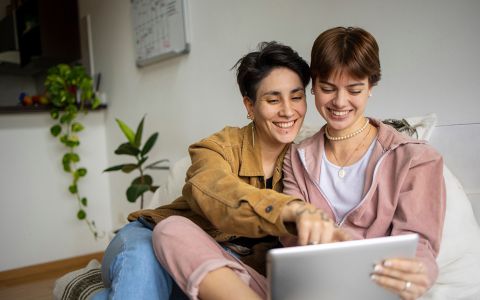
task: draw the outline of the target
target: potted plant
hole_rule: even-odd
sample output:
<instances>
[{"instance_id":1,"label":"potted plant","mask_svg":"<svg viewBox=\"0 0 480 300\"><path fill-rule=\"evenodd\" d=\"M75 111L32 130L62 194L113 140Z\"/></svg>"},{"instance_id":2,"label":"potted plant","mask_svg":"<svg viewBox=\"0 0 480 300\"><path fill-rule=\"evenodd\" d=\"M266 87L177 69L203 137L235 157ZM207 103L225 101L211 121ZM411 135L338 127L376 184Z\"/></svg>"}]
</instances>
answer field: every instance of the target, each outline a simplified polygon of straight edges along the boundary
<instances>
[{"instance_id":1,"label":"potted plant","mask_svg":"<svg viewBox=\"0 0 480 300\"><path fill-rule=\"evenodd\" d=\"M138 126L136 131L134 131L120 119L116 119L117 123L127 140L127 141L118 146L114 153L118 155L126 155L134 158L133 162L113 166L104 170L104 172L119 171L126 173L130 173L136 170L140 176L135 177L126 191L126 197L129 202L136 202L139 197L140 199L140 209L143 209L144 201L144 194L149 191L153 193L159 186L154 185L152 176L146 173L149 170L166 170L170 167L161 164L168 162L168 159L161 159L147 165L148 156L147 155L156 143L158 136L157 132L153 133L146 141L143 145L142 140L144 121L145 117L143 117Z\"/></svg>"},{"instance_id":2,"label":"potted plant","mask_svg":"<svg viewBox=\"0 0 480 300\"><path fill-rule=\"evenodd\" d=\"M89 219L86 210L88 203L88 198L81 194L78 183L87 173L87 169L78 165L80 161L80 156L76 150L80 144L78 133L84 130L84 126L78 119L79 112L85 114L91 109L96 109L100 103L93 88L93 81L82 66L72 66L65 64L60 64L51 68L47 72L47 76L45 82L46 93L51 105L50 117L56 122L50 129L51 134L58 139L65 147L66 151L62 157L63 170L71 176L71 182L68 187L68 190L77 201L78 205L78 209L76 215L77 219L85 221L95 238L100 238L93 220Z\"/></svg>"}]
</instances>

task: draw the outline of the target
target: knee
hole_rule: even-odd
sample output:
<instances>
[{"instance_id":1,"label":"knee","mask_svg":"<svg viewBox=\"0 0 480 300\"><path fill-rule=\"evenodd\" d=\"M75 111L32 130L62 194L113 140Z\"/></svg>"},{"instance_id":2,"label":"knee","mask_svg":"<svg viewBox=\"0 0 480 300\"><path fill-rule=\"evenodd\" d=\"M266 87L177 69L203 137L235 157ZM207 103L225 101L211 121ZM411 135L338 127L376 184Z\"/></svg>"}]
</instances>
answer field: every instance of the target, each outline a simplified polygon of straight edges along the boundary
<instances>
[{"instance_id":1,"label":"knee","mask_svg":"<svg viewBox=\"0 0 480 300\"><path fill-rule=\"evenodd\" d=\"M198 226L187 218L179 216L170 216L156 225L153 232L153 243L155 248L160 247L163 245L170 245L174 244L178 241L185 238L187 236L191 235L192 231L197 230Z\"/></svg>"},{"instance_id":2,"label":"knee","mask_svg":"<svg viewBox=\"0 0 480 300\"><path fill-rule=\"evenodd\" d=\"M158 223L155 227L153 233L154 239L159 237L168 236L174 236L178 234L187 230L189 231L193 229L196 225L191 221L185 217L177 216L171 216Z\"/></svg>"}]
</instances>

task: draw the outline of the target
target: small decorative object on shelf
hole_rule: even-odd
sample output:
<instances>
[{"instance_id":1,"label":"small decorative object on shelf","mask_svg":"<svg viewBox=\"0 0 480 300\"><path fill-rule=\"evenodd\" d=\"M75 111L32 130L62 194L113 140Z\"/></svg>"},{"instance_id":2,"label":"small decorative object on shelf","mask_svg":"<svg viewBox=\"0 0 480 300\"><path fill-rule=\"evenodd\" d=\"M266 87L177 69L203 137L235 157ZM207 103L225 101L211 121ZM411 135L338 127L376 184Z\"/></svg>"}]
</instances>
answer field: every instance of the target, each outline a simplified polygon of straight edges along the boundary
<instances>
[{"instance_id":1,"label":"small decorative object on shelf","mask_svg":"<svg viewBox=\"0 0 480 300\"><path fill-rule=\"evenodd\" d=\"M87 197L81 195L78 183L81 178L85 177L87 173L87 169L77 165L80 161L80 157L76 150L80 143L78 133L84 130L84 126L78 119L78 114L82 113L86 114L89 109L95 109L101 102L94 93L92 78L87 74L82 66L71 66L64 64L60 64L49 69L45 83L47 97L51 104L51 109L50 114L55 123L49 130L54 137L58 137L60 142L64 145L67 151L62 158L63 170L70 175L72 180L68 188L69 191L78 203L78 210L76 214L77 219L85 221L95 238L101 238L104 234L100 236L93 220L89 219L86 210L88 203Z\"/></svg>"},{"instance_id":2,"label":"small decorative object on shelf","mask_svg":"<svg viewBox=\"0 0 480 300\"><path fill-rule=\"evenodd\" d=\"M122 121L116 118L116 121L127 140L127 142L123 143L115 150L115 154L120 155L127 155L135 157L136 162L113 166L104 170L104 172L121 171L125 173L129 173L135 170L139 171L139 176L135 178L127 189L126 194L127 200L130 202L135 202L140 197L141 201L140 205L140 209L143 209L144 199L144 193L148 191L155 192L158 187L153 184L153 178L144 172L149 169L168 170L169 166L161 165L164 163L168 163L168 159L162 159L146 165L148 157L147 155L154 145L158 137L158 132L153 133L142 146L142 139L144 122L145 116L139 124L135 132Z\"/></svg>"}]
</instances>

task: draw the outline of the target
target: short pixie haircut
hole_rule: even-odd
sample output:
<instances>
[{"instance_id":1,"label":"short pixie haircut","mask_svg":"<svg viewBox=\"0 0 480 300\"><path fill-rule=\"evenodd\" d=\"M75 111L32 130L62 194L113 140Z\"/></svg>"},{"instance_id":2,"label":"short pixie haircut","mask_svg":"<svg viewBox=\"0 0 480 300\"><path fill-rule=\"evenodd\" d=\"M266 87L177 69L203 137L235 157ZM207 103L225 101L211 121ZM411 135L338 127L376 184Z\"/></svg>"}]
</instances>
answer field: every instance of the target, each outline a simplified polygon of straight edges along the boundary
<instances>
[{"instance_id":1,"label":"short pixie haircut","mask_svg":"<svg viewBox=\"0 0 480 300\"><path fill-rule=\"evenodd\" d=\"M311 64L310 68L313 82L318 78L323 80L327 80L337 72L344 72L358 79L368 78L370 86L374 86L380 81L381 73L378 44L373 36L362 28L350 27L336 27L325 31L318 36L313 45L311 53Z\"/></svg>"},{"instance_id":2,"label":"short pixie haircut","mask_svg":"<svg viewBox=\"0 0 480 300\"><path fill-rule=\"evenodd\" d=\"M251 101L255 102L256 98L256 94L260 81L267 77L273 69L283 67L290 69L298 75L303 84L304 89L310 81L310 70L306 61L301 57L293 49L288 46L273 41L271 42L263 42L258 45L258 51L250 52L237 61L233 68L237 68L237 82L241 93L243 97L248 97Z\"/></svg>"}]
</instances>

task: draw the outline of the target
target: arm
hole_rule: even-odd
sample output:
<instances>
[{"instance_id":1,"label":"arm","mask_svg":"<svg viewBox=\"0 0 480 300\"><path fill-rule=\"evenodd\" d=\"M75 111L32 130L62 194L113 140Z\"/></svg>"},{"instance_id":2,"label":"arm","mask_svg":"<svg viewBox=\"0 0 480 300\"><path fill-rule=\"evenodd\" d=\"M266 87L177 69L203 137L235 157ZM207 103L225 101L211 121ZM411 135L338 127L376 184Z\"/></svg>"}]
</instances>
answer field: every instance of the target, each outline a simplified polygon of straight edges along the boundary
<instances>
[{"instance_id":1,"label":"arm","mask_svg":"<svg viewBox=\"0 0 480 300\"><path fill-rule=\"evenodd\" d=\"M235 153L230 146L225 146L210 137L189 147L189 151L192 160L192 164L187 173L187 180L183 190L183 194L192 210L208 219L216 228L227 233L252 237L257 237L269 234L278 236L288 234L280 215L283 207L288 203L295 200L295 197L285 195L269 189L261 189L251 185L252 177L240 177L238 169L242 162L236 163L241 154Z\"/></svg>"},{"instance_id":2,"label":"arm","mask_svg":"<svg viewBox=\"0 0 480 300\"><path fill-rule=\"evenodd\" d=\"M350 240L350 235L335 226L334 223L325 212L311 204L304 201L294 201L285 206L282 212L282 219L286 222L291 222L296 224L297 234L298 238L289 236L281 239L282 245L289 246L322 243L327 243L337 241ZM309 196L307 192L300 189L300 185L297 180L302 174L296 174L292 166L292 160L297 159L296 154L295 146L291 146L285 155L283 167L283 175L284 193L295 196L300 199L308 199Z\"/></svg>"},{"instance_id":3,"label":"arm","mask_svg":"<svg viewBox=\"0 0 480 300\"><path fill-rule=\"evenodd\" d=\"M443 159L434 149L428 146L421 146L425 147L424 151L413 161L403 181L398 201L398 206L392 222L392 235L414 232L418 233L420 237L417 249L417 256L425 265L432 285L438 274L438 267L436 263L436 257L439 252L446 206L446 194L443 176Z\"/></svg>"},{"instance_id":4,"label":"arm","mask_svg":"<svg viewBox=\"0 0 480 300\"><path fill-rule=\"evenodd\" d=\"M440 155L430 147L422 145L424 151L412 161L407 173L398 177L401 183L398 204L392 223L392 235L414 232L419 234L419 242L415 259L391 259L376 267L373 279L385 287L399 294L402 299L415 299L425 293L434 283L438 274L438 267L436 263L436 257L439 251L444 219L446 195L443 177L443 161Z\"/></svg>"}]
</instances>

